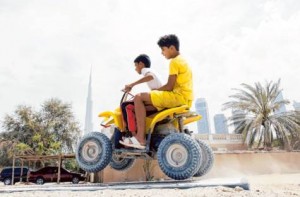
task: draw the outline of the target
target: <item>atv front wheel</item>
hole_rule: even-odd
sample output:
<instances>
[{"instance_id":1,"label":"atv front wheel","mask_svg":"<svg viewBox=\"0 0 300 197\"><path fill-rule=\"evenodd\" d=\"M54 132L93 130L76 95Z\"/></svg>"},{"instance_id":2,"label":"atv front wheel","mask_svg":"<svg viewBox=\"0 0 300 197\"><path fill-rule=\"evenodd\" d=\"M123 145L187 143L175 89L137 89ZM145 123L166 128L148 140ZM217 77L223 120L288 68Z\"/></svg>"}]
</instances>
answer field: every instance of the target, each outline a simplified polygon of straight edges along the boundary
<instances>
[{"instance_id":1,"label":"atv front wheel","mask_svg":"<svg viewBox=\"0 0 300 197\"><path fill-rule=\"evenodd\" d=\"M161 143L158 149L157 156L159 165L162 171L169 177L176 180L182 180L187 179L191 177L196 173L200 166L202 158L201 157L201 150L198 143L188 135L181 133L174 133L167 136Z\"/></svg>"},{"instance_id":2,"label":"atv front wheel","mask_svg":"<svg viewBox=\"0 0 300 197\"><path fill-rule=\"evenodd\" d=\"M76 155L76 159L79 166L84 170L88 172L97 172L102 170L108 165L111 160L112 156L112 146L111 142L108 138L108 137L101 133L97 132L91 132L87 134L80 140L80 141L77 148Z\"/></svg>"}]
</instances>

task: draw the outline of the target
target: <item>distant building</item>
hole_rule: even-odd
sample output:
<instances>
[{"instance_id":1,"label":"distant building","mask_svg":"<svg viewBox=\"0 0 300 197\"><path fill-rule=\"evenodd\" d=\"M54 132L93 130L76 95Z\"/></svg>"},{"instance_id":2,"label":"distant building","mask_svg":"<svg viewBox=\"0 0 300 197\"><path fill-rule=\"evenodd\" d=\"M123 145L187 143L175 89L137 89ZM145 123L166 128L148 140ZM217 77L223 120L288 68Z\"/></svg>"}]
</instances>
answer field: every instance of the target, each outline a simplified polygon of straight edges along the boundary
<instances>
[{"instance_id":1,"label":"distant building","mask_svg":"<svg viewBox=\"0 0 300 197\"><path fill-rule=\"evenodd\" d=\"M286 108L285 104L282 104L279 109L280 110L276 110L275 113L275 114L282 113L283 113L287 111ZM282 90L275 100L275 101L279 102L277 101L281 101L284 100L282 92Z\"/></svg>"},{"instance_id":2,"label":"distant building","mask_svg":"<svg viewBox=\"0 0 300 197\"><path fill-rule=\"evenodd\" d=\"M215 132L217 134L228 134L228 131L227 120L224 114L217 114L214 116L214 120Z\"/></svg>"},{"instance_id":3,"label":"distant building","mask_svg":"<svg viewBox=\"0 0 300 197\"><path fill-rule=\"evenodd\" d=\"M86 109L85 124L84 131L83 135L87 134L89 132L93 131L93 124L92 120L93 118L92 116L93 112L92 107L93 109L92 94L92 69L90 72L89 83L88 90L88 94L86 102Z\"/></svg>"},{"instance_id":4,"label":"distant building","mask_svg":"<svg viewBox=\"0 0 300 197\"><path fill-rule=\"evenodd\" d=\"M197 122L198 133L200 134L204 134L211 133L210 125L209 123L209 119L208 106L206 100L203 98L198 98L196 101L195 106L196 112L202 116L202 119Z\"/></svg>"},{"instance_id":5,"label":"distant building","mask_svg":"<svg viewBox=\"0 0 300 197\"><path fill-rule=\"evenodd\" d=\"M300 111L300 102L298 102L294 101L293 104L294 109Z\"/></svg>"},{"instance_id":6,"label":"distant building","mask_svg":"<svg viewBox=\"0 0 300 197\"><path fill-rule=\"evenodd\" d=\"M238 129L240 125L240 120L244 120L246 116L246 113L242 110L233 110L232 113L233 121L234 129L234 133L240 133L242 132L238 130L240 129Z\"/></svg>"}]
</instances>

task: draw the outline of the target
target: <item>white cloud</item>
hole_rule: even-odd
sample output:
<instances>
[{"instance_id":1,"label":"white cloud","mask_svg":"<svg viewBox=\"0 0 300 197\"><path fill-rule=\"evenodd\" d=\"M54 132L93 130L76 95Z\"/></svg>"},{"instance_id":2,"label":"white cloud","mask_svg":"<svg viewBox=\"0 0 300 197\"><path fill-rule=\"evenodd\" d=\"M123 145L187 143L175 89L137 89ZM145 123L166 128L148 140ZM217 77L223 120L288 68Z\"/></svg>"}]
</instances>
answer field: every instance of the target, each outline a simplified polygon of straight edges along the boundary
<instances>
[{"instance_id":1,"label":"white cloud","mask_svg":"<svg viewBox=\"0 0 300 197\"><path fill-rule=\"evenodd\" d=\"M296 0L283 0L271 1L265 0L243 1L165 0L130 0L82 1L56 0L40 1L36 0L22 1L0 1L0 85L1 91L0 100L1 104L0 119L6 113L11 113L18 104L29 104L37 108L46 98L57 97L73 104L74 111L83 126L85 113L85 103L90 67L93 66L93 97L95 118L94 122L97 123L97 113L106 110L112 110L118 105L121 94L120 89L127 83L140 77L134 72L133 60L139 53L146 53L150 55L155 70L160 71L165 81L168 74L168 61L164 59L156 43L159 37L165 34L174 33L178 35L181 41L181 50L183 55L187 57L194 72L195 91L196 97L205 97L208 102L212 124L213 115L221 112L221 105L228 100L228 96L233 93L231 88L238 88L240 83L247 83L252 84L257 81L274 80L281 78L284 95L287 99L300 101L300 96L297 86L297 78L300 72L299 62L300 2ZM143 86L134 91L143 91L147 88Z\"/></svg>"}]
</instances>

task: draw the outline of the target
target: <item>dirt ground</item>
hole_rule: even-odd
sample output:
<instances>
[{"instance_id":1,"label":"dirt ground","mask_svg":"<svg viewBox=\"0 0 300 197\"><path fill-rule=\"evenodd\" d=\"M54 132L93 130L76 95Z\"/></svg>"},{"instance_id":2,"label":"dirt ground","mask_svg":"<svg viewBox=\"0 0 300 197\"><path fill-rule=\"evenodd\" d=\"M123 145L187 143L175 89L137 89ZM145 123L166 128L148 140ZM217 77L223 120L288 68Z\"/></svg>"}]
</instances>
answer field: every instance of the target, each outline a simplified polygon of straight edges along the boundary
<instances>
[{"instance_id":1,"label":"dirt ground","mask_svg":"<svg viewBox=\"0 0 300 197\"><path fill-rule=\"evenodd\" d=\"M70 196L73 197L88 197L103 196L107 197L111 196L126 197L136 197L140 196L147 197L159 197L163 196L182 197L196 197L200 196L205 197L218 196L223 197L240 196L247 197L249 196L254 197L258 196L263 197L275 197L300 196L300 173L292 174L274 174L260 175L248 176L244 177L249 181L250 186L250 190L244 190L238 187L234 188L220 187L222 186L214 187L202 187L198 188L186 189L148 189L138 190L134 189L122 190L110 190L88 191L45 191L23 192L1 193L0 194L1 197L31 197L35 196L52 197ZM5 186L1 183L0 187L17 187L15 186Z\"/></svg>"}]
</instances>

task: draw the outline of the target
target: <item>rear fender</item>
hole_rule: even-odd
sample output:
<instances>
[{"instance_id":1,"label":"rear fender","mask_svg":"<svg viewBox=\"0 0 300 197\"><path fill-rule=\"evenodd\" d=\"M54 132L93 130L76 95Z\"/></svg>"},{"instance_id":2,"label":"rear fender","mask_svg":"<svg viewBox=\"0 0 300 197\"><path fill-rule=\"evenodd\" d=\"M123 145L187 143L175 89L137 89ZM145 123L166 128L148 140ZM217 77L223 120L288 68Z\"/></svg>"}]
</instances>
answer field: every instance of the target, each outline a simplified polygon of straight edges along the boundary
<instances>
[{"instance_id":1,"label":"rear fender","mask_svg":"<svg viewBox=\"0 0 300 197\"><path fill-rule=\"evenodd\" d=\"M152 133L155 126L158 122L163 120L164 119L168 117L171 119L174 119L174 116L177 114L188 112L189 107L186 105L184 105L179 107L167 109L160 112L156 114L152 115L148 117L148 121L146 121L147 125L147 127L146 131L150 131L150 133Z\"/></svg>"},{"instance_id":2,"label":"rear fender","mask_svg":"<svg viewBox=\"0 0 300 197\"><path fill-rule=\"evenodd\" d=\"M193 112L190 112L182 114L183 119L183 123L184 125L188 124L192 122L198 121L203 118L201 117L203 116L196 114L198 113ZM179 116L181 115L180 113Z\"/></svg>"}]
</instances>

